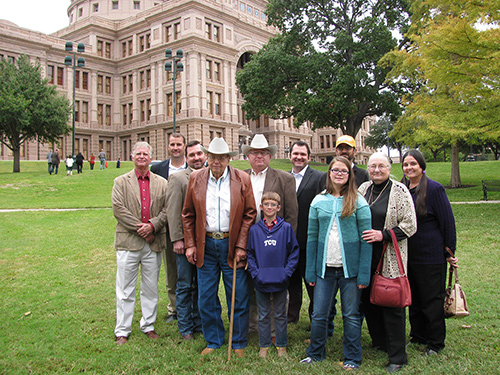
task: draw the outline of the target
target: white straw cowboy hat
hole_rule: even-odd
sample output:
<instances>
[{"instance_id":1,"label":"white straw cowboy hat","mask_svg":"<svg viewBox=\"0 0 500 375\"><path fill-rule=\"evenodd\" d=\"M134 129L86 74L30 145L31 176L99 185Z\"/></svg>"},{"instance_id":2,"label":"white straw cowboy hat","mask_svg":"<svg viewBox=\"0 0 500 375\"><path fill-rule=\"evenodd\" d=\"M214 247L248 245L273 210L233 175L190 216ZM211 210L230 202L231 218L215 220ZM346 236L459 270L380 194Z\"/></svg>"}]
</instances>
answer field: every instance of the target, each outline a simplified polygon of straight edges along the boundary
<instances>
[{"instance_id":1,"label":"white straw cowboy hat","mask_svg":"<svg viewBox=\"0 0 500 375\"><path fill-rule=\"evenodd\" d=\"M256 134L253 139L250 145L251 146L245 145L242 146L242 152L247 156L249 152L254 149L264 149L268 150L271 154L272 156L277 152L278 148L276 145L269 145L267 140L263 134Z\"/></svg>"},{"instance_id":2,"label":"white straw cowboy hat","mask_svg":"<svg viewBox=\"0 0 500 375\"><path fill-rule=\"evenodd\" d=\"M239 154L239 151L229 151L229 148L227 144L223 138L219 138L215 137L210 143L208 149L206 149L202 146L200 146L203 152L207 154L210 153L216 155L227 155L231 157L233 157Z\"/></svg>"}]
</instances>

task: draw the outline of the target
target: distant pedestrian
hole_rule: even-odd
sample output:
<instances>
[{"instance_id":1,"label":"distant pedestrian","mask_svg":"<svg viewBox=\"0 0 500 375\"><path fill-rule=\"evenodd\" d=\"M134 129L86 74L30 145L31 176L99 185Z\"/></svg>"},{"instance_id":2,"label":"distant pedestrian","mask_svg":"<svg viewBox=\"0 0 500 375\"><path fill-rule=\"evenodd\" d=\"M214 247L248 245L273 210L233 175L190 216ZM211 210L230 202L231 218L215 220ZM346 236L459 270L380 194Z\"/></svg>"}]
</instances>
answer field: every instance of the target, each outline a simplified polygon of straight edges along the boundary
<instances>
[{"instance_id":1,"label":"distant pedestrian","mask_svg":"<svg viewBox=\"0 0 500 375\"><path fill-rule=\"evenodd\" d=\"M52 153L51 157L52 161L52 166L54 173L54 174L58 174L58 169L60 162L60 158L58 153L58 149L57 149Z\"/></svg>"},{"instance_id":2,"label":"distant pedestrian","mask_svg":"<svg viewBox=\"0 0 500 375\"><path fill-rule=\"evenodd\" d=\"M72 175L72 172L74 161L73 157L70 155L69 154L65 160L65 162L67 173L67 175Z\"/></svg>"},{"instance_id":3,"label":"distant pedestrian","mask_svg":"<svg viewBox=\"0 0 500 375\"><path fill-rule=\"evenodd\" d=\"M106 155L102 148L101 151L97 156L100 161L100 169L103 170L105 169L106 159Z\"/></svg>"},{"instance_id":4,"label":"distant pedestrian","mask_svg":"<svg viewBox=\"0 0 500 375\"><path fill-rule=\"evenodd\" d=\"M90 170L93 170L94 169L95 161L95 156L92 152L89 158Z\"/></svg>"},{"instance_id":5,"label":"distant pedestrian","mask_svg":"<svg viewBox=\"0 0 500 375\"><path fill-rule=\"evenodd\" d=\"M81 152L79 152L76 156L77 173L82 173L83 167L84 156L83 156Z\"/></svg>"},{"instance_id":6,"label":"distant pedestrian","mask_svg":"<svg viewBox=\"0 0 500 375\"><path fill-rule=\"evenodd\" d=\"M120 168L121 166L121 158L118 158L116 166L116 168Z\"/></svg>"},{"instance_id":7,"label":"distant pedestrian","mask_svg":"<svg viewBox=\"0 0 500 375\"><path fill-rule=\"evenodd\" d=\"M49 174L52 174L53 169L52 160L52 152L50 149L46 156L46 158L48 162L48 170Z\"/></svg>"}]
</instances>

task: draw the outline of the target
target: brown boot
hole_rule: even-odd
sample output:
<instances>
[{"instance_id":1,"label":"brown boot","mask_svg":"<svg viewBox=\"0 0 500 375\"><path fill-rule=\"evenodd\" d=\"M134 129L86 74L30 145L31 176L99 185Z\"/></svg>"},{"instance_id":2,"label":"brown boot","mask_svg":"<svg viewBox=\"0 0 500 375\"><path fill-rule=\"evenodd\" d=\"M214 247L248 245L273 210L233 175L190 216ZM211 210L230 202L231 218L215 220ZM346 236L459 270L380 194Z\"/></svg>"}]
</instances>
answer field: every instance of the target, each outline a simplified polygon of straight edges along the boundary
<instances>
[{"instance_id":1,"label":"brown boot","mask_svg":"<svg viewBox=\"0 0 500 375\"><path fill-rule=\"evenodd\" d=\"M281 357L286 356L287 354L287 348L285 347L277 347L278 352L278 356Z\"/></svg>"},{"instance_id":2,"label":"brown boot","mask_svg":"<svg viewBox=\"0 0 500 375\"><path fill-rule=\"evenodd\" d=\"M259 353L259 358L263 358L262 359L266 358L268 351L269 348L265 347L261 347Z\"/></svg>"}]
</instances>

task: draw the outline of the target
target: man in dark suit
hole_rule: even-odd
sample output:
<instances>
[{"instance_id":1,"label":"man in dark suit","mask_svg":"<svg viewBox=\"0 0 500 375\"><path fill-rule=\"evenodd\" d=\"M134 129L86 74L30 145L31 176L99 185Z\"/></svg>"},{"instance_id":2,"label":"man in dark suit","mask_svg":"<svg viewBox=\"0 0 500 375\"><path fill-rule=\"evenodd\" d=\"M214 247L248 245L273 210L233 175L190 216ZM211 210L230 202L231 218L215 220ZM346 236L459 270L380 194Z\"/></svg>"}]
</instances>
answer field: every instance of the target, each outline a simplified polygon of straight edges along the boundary
<instances>
[{"instance_id":1,"label":"man in dark suit","mask_svg":"<svg viewBox=\"0 0 500 375\"><path fill-rule=\"evenodd\" d=\"M257 216L255 222L258 222L261 218L260 206L262 194L269 191L275 192L280 195L281 201L281 207L277 214L292 226L294 233L297 229L298 207L295 191L295 179L287 172L270 168L270 161L272 157L278 150L277 145L269 145L267 140L263 134L256 134L253 139L250 145L243 145L242 150L250 162L251 168L246 171L250 176L255 203L257 210ZM250 331L256 331L258 315L253 280L249 277L250 311Z\"/></svg>"},{"instance_id":2,"label":"man in dark suit","mask_svg":"<svg viewBox=\"0 0 500 375\"><path fill-rule=\"evenodd\" d=\"M289 324L298 322L302 301L302 280L305 276L306 256L306 250L308 223L308 218L310 205L315 196L325 189L326 179L326 173L313 169L308 165L311 159L309 146L306 142L298 141L292 144L290 151L290 160L293 167L291 174L295 179L296 195L298 203L298 221L300 224L297 229L296 234L300 249L299 263L297 268L291 278L288 289L289 293L288 320ZM309 315L311 318L313 302L313 287L304 281L310 299L309 310Z\"/></svg>"},{"instance_id":3,"label":"man in dark suit","mask_svg":"<svg viewBox=\"0 0 500 375\"><path fill-rule=\"evenodd\" d=\"M185 159L184 153L186 142L185 137L179 133L172 133L169 137L168 149L170 158L160 163L156 164L151 167L151 172L161 176L168 180L169 176L174 173L185 170L188 166ZM165 265L166 281L166 286L169 302L167 307L168 311L167 323L177 319L176 304L175 300L177 276L176 261L176 257L170 237L168 227L167 225L167 247L165 252L163 252L163 260Z\"/></svg>"},{"instance_id":4,"label":"man in dark suit","mask_svg":"<svg viewBox=\"0 0 500 375\"><path fill-rule=\"evenodd\" d=\"M355 176L356 186L359 187L363 183L369 180L369 176L367 171L356 166L354 162L354 159L357 152L356 145L355 141L353 137L348 135L343 135L337 139L336 144L336 155L345 157L352 163L353 171Z\"/></svg>"}]
</instances>

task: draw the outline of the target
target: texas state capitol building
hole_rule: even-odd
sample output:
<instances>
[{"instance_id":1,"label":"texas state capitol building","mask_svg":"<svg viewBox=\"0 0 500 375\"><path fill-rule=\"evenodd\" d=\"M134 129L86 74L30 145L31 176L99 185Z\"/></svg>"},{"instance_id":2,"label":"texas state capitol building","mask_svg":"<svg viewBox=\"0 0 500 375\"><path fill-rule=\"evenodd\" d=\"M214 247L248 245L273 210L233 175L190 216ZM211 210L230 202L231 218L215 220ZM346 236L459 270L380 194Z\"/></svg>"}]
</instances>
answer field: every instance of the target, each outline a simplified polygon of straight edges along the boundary
<instances>
[{"instance_id":1,"label":"texas state capitol building","mask_svg":"<svg viewBox=\"0 0 500 375\"><path fill-rule=\"evenodd\" d=\"M128 160L134 143L141 140L147 141L153 146L155 159L166 159L168 136L173 132L173 87L172 74L165 71L165 49L170 48L175 56L177 49L182 49L184 70L176 76L176 129L190 140L197 139L207 146L213 137L222 136L233 150L249 142L255 133L264 133L270 143L279 147L277 158L287 158L290 144L299 139L310 143L314 160L325 162L334 152L336 138L341 135L340 130L326 128L313 132L309 123L294 127L293 119L275 120L263 116L256 121L246 120L241 109L243 101L235 82L236 73L277 31L266 24L265 1L211 0L71 0L68 10L69 26L53 34L49 35L21 28L7 20L0 20L0 56L11 61L26 53L33 62L39 62L44 76L72 101L73 91L73 66L64 66L66 41L77 43L85 43L85 53L75 55L85 57L85 67L76 69L75 84L75 154L79 151L87 158L92 151L95 155L104 148L108 160ZM44 160L51 145L32 142L25 143L21 150L21 160ZM372 150L365 150L364 139L375 119L366 119L356 138L358 146L358 162L365 163ZM59 138L58 146L62 155L72 154L72 137L70 133ZM0 160L12 160L12 152L2 144L0 151Z\"/></svg>"}]
</instances>

